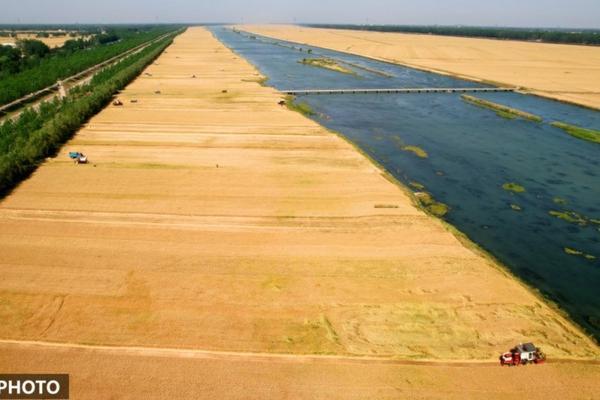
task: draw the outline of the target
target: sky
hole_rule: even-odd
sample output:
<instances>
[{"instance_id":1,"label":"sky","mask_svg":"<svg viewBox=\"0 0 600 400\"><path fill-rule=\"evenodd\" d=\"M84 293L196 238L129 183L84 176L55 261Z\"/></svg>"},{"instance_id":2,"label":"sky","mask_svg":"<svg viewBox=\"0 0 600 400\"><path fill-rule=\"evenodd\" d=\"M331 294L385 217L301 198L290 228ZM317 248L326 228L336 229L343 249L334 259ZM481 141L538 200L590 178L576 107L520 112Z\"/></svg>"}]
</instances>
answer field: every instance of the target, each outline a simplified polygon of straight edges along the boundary
<instances>
[{"instance_id":1,"label":"sky","mask_svg":"<svg viewBox=\"0 0 600 400\"><path fill-rule=\"evenodd\" d=\"M164 23L221 22L254 23L336 23L435 25L469 25L488 26L600 28L600 0L436 0L304 0L298 1L272 0L48 0L0 0L0 24L31 23Z\"/></svg>"}]
</instances>

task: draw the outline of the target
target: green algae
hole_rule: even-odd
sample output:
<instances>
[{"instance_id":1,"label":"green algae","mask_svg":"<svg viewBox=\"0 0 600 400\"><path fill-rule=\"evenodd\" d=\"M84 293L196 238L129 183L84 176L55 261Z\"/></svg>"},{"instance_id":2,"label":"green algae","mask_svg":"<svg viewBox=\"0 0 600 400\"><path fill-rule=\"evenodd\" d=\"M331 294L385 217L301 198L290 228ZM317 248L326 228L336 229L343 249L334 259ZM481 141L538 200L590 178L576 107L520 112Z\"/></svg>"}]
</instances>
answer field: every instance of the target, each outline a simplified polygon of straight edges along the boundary
<instances>
[{"instance_id":1,"label":"green algae","mask_svg":"<svg viewBox=\"0 0 600 400\"><path fill-rule=\"evenodd\" d=\"M513 192L518 193L522 193L526 191L524 187L516 183L512 182L507 182L502 185L502 187L504 190Z\"/></svg>"},{"instance_id":2,"label":"green algae","mask_svg":"<svg viewBox=\"0 0 600 400\"><path fill-rule=\"evenodd\" d=\"M565 246L564 251L567 255L580 256L586 259L591 261L596 259L596 256L589 254L587 254L581 251L572 248L566 247Z\"/></svg>"},{"instance_id":3,"label":"green algae","mask_svg":"<svg viewBox=\"0 0 600 400\"><path fill-rule=\"evenodd\" d=\"M567 204L567 200L564 199L559 197L554 197L553 200L554 203L557 204L561 205L565 205Z\"/></svg>"},{"instance_id":4,"label":"green algae","mask_svg":"<svg viewBox=\"0 0 600 400\"><path fill-rule=\"evenodd\" d=\"M428 211L432 214L438 217L442 217L446 215L450 210L449 206L443 203L436 201L430 193L426 192L416 192L415 195L421 205Z\"/></svg>"},{"instance_id":5,"label":"green algae","mask_svg":"<svg viewBox=\"0 0 600 400\"><path fill-rule=\"evenodd\" d=\"M418 146L411 145L407 145L400 148L404 151L410 152L416 155L417 157L422 158L428 158L428 153L423 149Z\"/></svg>"},{"instance_id":6,"label":"green algae","mask_svg":"<svg viewBox=\"0 0 600 400\"><path fill-rule=\"evenodd\" d=\"M409 182L409 185L414 188L418 190L425 190L425 186L418 182L413 181Z\"/></svg>"},{"instance_id":7,"label":"green algae","mask_svg":"<svg viewBox=\"0 0 600 400\"><path fill-rule=\"evenodd\" d=\"M588 141L596 143L600 143L600 130L589 129L556 121L551 123L551 125L560 129L561 129L570 135L579 139Z\"/></svg>"},{"instance_id":8,"label":"green algae","mask_svg":"<svg viewBox=\"0 0 600 400\"><path fill-rule=\"evenodd\" d=\"M561 219L570 223L575 223L582 226L587 224L587 218L573 211L558 211L552 210L548 213L557 218Z\"/></svg>"}]
</instances>

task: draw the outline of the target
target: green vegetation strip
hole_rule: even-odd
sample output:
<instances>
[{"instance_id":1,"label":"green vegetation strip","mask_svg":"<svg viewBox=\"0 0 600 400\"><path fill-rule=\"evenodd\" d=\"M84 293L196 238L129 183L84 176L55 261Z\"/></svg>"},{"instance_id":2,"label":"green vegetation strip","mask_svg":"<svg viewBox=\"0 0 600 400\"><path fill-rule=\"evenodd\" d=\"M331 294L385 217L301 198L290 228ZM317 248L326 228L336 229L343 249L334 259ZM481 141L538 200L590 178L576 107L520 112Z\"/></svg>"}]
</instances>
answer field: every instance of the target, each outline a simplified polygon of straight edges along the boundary
<instances>
[{"instance_id":1,"label":"green vegetation strip","mask_svg":"<svg viewBox=\"0 0 600 400\"><path fill-rule=\"evenodd\" d=\"M313 66L322 68L346 74L355 75L357 74L354 71L342 66L333 59L325 58L304 58L303 60L299 61L301 64Z\"/></svg>"},{"instance_id":2,"label":"green vegetation strip","mask_svg":"<svg viewBox=\"0 0 600 400\"><path fill-rule=\"evenodd\" d=\"M596 143L600 143L600 131L591 129L588 129L564 123L560 122L554 122L550 124L555 127L559 128L563 130L570 135L577 138L588 141Z\"/></svg>"},{"instance_id":3,"label":"green vegetation strip","mask_svg":"<svg viewBox=\"0 0 600 400\"><path fill-rule=\"evenodd\" d=\"M0 105L3 105L54 84L59 80L71 76L147 42L175 30L172 28L155 28L148 31L133 34L117 42L108 44L102 44L89 48L77 49L67 54L44 58L32 68L5 76L0 81Z\"/></svg>"},{"instance_id":4,"label":"green vegetation strip","mask_svg":"<svg viewBox=\"0 0 600 400\"><path fill-rule=\"evenodd\" d=\"M285 103L288 109L298 112L306 116L312 116L316 114L310 105L304 102L296 102L295 97L291 95L287 95L286 98Z\"/></svg>"},{"instance_id":5,"label":"green vegetation strip","mask_svg":"<svg viewBox=\"0 0 600 400\"><path fill-rule=\"evenodd\" d=\"M579 256L586 258L588 260L595 260L596 258L596 256L589 254L587 254L581 251L574 249L566 247L565 246L564 251L565 253L570 255Z\"/></svg>"},{"instance_id":6,"label":"green vegetation strip","mask_svg":"<svg viewBox=\"0 0 600 400\"><path fill-rule=\"evenodd\" d=\"M532 114L516 109L486 100L469 95L461 95L461 98L468 103L495 111L501 117L510 119L517 118L522 118L528 120L537 122L541 122L542 118L536 115Z\"/></svg>"},{"instance_id":7,"label":"green vegetation strip","mask_svg":"<svg viewBox=\"0 0 600 400\"><path fill-rule=\"evenodd\" d=\"M600 225L600 220L592 218L589 218L586 216L573 211L560 211L552 210L548 212L552 216L567 222L575 224L582 226L595 225Z\"/></svg>"},{"instance_id":8,"label":"green vegetation strip","mask_svg":"<svg viewBox=\"0 0 600 400\"><path fill-rule=\"evenodd\" d=\"M171 43L177 32L149 46L145 49L96 75L88 85L73 89L65 99L42 104L37 112L27 108L16 121L9 120L0 126L0 193L5 193L34 170L40 162L57 151L80 127L84 122L103 108L117 91L123 88L136 77Z\"/></svg>"}]
</instances>

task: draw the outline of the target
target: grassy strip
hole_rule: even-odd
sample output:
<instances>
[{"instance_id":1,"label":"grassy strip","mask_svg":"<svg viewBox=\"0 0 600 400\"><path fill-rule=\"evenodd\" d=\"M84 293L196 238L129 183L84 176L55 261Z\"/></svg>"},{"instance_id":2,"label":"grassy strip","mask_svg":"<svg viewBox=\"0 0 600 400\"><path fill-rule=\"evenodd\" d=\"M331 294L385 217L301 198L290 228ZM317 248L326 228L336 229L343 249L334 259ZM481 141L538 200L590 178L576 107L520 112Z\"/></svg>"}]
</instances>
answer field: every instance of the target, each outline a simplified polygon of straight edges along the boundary
<instances>
[{"instance_id":1,"label":"grassy strip","mask_svg":"<svg viewBox=\"0 0 600 400\"><path fill-rule=\"evenodd\" d=\"M113 95L138 76L148 64L161 54L164 49L170 45L175 33L110 68L93 80L90 84L74 90L62 101L57 101L47 106L51 111L38 112L30 110L23 114L16 122L8 121L1 128L2 135L1 139L5 139L4 134L9 135L9 140L1 140L4 145L0 154L0 193L4 194L32 172L44 158L53 154L78 130L83 123L98 112L111 100Z\"/></svg>"},{"instance_id":2,"label":"grassy strip","mask_svg":"<svg viewBox=\"0 0 600 400\"><path fill-rule=\"evenodd\" d=\"M346 74L353 75L357 74L353 71L338 64L335 60L326 58L305 58L298 63L306 65L314 66Z\"/></svg>"},{"instance_id":3,"label":"grassy strip","mask_svg":"<svg viewBox=\"0 0 600 400\"><path fill-rule=\"evenodd\" d=\"M286 98L285 103L288 109L298 112L306 116L312 116L316 114L310 105L304 102L296 102L295 97L291 95L287 95Z\"/></svg>"},{"instance_id":4,"label":"grassy strip","mask_svg":"<svg viewBox=\"0 0 600 400\"><path fill-rule=\"evenodd\" d=\"M591 129L588 129L564 123L560 122L552 122L551 125L555 127L559 128L563 130L570 135L577 138L588 141L596 143L600 143L600 131Z\"/></svg>"},{"instance_id":5,"label":"grassy strip","mask_svg":"<svg viewBox=\"0 0 600 400\"><path fill-rule=\"evenodd\" d=\"M541 122L542 118L536 115L532 114L516 109L496 103L469 95L464 94L460 96L463 100L471 104L496 111L498 115L504 118L512 119L517 117L536 122Z\"/></svg>"}]
</instances>

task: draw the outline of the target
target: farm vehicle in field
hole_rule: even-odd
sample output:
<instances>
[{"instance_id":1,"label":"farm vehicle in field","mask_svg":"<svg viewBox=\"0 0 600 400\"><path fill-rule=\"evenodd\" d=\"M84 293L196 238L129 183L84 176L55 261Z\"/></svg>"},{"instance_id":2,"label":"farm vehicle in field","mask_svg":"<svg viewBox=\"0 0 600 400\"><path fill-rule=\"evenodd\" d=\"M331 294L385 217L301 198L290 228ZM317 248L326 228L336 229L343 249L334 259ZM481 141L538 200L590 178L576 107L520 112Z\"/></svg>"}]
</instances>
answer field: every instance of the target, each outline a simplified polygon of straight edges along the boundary
<instances>
[{"instance_id":1,"label":"farm vehicle in field","mask_svg":"<svg viewBox=\"0 0 600 400\"><path fill-rule=\"evenodd\" d=\"M520 344L509 351L502 354L499 359L501 366L507 365L510 366L526 365L530 363L540 364L546 361L546 355L532 343L526 343L524 344Z\"/></svg>"}]
</instances>

